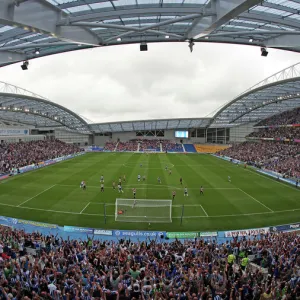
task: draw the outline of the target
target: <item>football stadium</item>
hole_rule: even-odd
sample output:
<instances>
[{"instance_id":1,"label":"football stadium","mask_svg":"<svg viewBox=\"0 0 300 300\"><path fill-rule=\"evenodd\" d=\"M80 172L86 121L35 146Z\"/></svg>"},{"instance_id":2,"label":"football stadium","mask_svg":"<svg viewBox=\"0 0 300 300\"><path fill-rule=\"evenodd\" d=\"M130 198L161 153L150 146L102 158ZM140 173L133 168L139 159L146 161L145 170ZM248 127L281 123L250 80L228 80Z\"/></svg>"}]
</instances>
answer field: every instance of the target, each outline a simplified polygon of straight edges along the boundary
<instances>
[{"instance_id":1,"label":"football stadium","mask_svg":"<svg viewBox=\"0 0 300 300\"><path fill-rule=\"evenodd\" d=\"M137 119L113 122L92 122L68 106L5 81L0 81L0 293L1 299L114 300L128 299L155 300L229 300L300 299L300 63L296 63L277 72L222 103L221 107L207 116L192 117L140 119L137 112ZM299 0L179 0L1 0L0 5L0 67L4 69L12 65L21 65L19 72L27 71L38 61L55 54L68 56L69 52L112 46L136 45L140 51L148 52L148 46L155 43L185 43L189 55L201 44L213 43L252 46L266 59L270 50L300 52L300 5Z\"/></svg>"}]
</instances>

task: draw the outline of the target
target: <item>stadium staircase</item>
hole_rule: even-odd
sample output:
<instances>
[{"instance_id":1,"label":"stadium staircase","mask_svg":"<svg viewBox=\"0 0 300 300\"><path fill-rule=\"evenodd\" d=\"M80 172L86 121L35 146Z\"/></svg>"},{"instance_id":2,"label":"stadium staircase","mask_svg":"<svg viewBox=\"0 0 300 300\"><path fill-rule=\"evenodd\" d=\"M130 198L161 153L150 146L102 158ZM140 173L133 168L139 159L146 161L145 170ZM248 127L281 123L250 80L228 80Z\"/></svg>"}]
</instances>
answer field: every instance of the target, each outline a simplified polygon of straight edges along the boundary
<instances>
[{"instance_id":1,"label":"stadium staircase","mask_svg":"<svg viewBox=\"0 0 300 300\"><path fill-rule=\"evenodd\" d=\"M114 152L116 152L119 144L119 143L118 141L115 147Z\"/></svg>"},{"instance_id":2,"label":"stadium staircase","mask_svg":"<svg viewBox=\"0 0 300 300\"><path fill-rule=\"evenodd\" d=\"M196 153L197 152L193 144L184 144L185 151L188 153Z\"/></svg>"},{"instance_id":3,"label":"stadium staircase","mask_svg":"<svg viewBox=\"0 0 300 300\"><path fill-rule=\"evenodd\" d=\"M138 142L137 152L141 151L140 150L140 142Z\"/></svg>"},{"instance_id":4,"label":"stadium staircase","mask_svg":"<svg viewBox=\"0 0 300 300\"><path fill-rule=\"evenodd\" d=\"M160 145L160 152L163 152L163 147L161 142Z\"/></svg>"},{"instance_id":5,"label":"stadium staircase","mask_svg":"<svg viewBox=\"0 0 300 300\"><path fill-rule=\"evenodd\" d=\"M182 142L181 146L182 144L183 152L186 152L184 144Z\"/></svg>"}]
</instances>

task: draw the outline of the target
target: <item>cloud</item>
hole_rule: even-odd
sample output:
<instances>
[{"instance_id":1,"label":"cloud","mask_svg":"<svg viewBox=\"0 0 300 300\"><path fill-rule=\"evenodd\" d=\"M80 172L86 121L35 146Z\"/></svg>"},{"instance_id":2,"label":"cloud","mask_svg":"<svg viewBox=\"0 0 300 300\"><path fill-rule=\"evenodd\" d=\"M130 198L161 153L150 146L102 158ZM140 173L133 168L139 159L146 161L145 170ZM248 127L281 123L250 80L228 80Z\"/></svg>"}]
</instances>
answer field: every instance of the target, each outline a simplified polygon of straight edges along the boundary
<instances>
[{"instance_id":1,"label":"cloud","mask_svg":"<svg viewBox=\"0 0 300 300\"><path fill-rule=\"evenodd\" d=\"M22 72L19 64L0 69L0 79L32 91L66 107L94 122L102 122L156 118L195 117L204 117L259 81L288 66L299 61L299 54L270 49L268 58L260 57L260 49L256 47L202 43L195 44L193 53L189 52L187 43L165 43L163 44L149 44L149 52L140 52L138 45L119 46L85 50L51 56L30 61L29 71Z\"/></svg>"}]
</instances>

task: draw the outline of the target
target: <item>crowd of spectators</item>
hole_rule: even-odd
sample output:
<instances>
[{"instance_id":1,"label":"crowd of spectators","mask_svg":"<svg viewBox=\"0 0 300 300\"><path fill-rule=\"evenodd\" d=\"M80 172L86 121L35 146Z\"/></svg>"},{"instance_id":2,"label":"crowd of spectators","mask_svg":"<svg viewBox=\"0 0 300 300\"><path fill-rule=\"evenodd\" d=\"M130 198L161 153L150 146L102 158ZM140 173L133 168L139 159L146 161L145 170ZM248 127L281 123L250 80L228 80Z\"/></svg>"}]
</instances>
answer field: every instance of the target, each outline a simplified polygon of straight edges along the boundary
<instances>
[{"instance_id":1,"label":"crowd of spectators","mask_svg":"<svg viewBox=\"0 0 300 300\"><path fill-rule=\"evenodd\" d=\"M136 151L139 149L140 153L148 150L153 151L160 152L161 150L161 144L162 146L162 150L163 152L167 151L172 152L183 152L183 150L182 145L170 140L150 139L132 139L132 140L124 142L119 141L117 146L117 142L107 142L105 145L104 150L109 151L114 151L115 149L120 152L127 151Z\"/></svg>"},{"instance_id":2,"label":"crowd of spectators","mask_svg":"<svg viewBox=\"0 0 300 300\"><path fill-rule=\"evenodd\" d=\"M114 151L116 147L117 143L118 142L106 142L103 150L106 151Z\"/></svg>"},{"instance_id":3,"label":"crowd of spectators","mask_svg":"<svg viewBox=\"0 0 300 300\"><path fill-rule=\"evenodd\" d=\"M257 131L253 132L252 133L247 136L249 137L264 138L268 138L295 139L300 139L300 126L298 127L281 127L261 128Z\"/></svg>"},{"instance_id":4,"label":"crowd of spectators","mask_svg":"<svg viewBox=\"0 0 300 300\"><path fill-rule=\"evenodd\" d=\"M262 121L257 124L257 126L264 126L281 125L285 125L300 124L300 108L296 108L296 109L289 111L284 112L280 114L273 116Z\"/></svg>"},{"instance_id":5,"label":"crowd of spectators","mask_svg":"<svg viewBox=\"0 0 300 300\"><path fill-rule=\"evenodd\" d=\"M236 159L261 167L280 173L289 177L293 177L300 178L300 149L299 144L288 144L281 142L277 142L262 141L258 142L246 142L234 145L231 147L219 152L219 154L227 156Z\"/></svg>"},{"instance_id":6,"label":"crowd of spectators","mask_svg":"<svg viewBox=\"0 0 300 300\"><path fill-rule=\"evenodd\" d=\"M130 140L132 141L120 142L118 144L116 152L117 151L121 151L119 152L128 151L137 151L138 147L138 144L136 140Z\"/></svg>"},{"instance_id":7,"label":"crowd of spectators","mask_svg":"<svg viewBox=\"0 0 300 300\"><path fill-rule=\"evenodd\" d=\"M183 152L183 149L182 144L174 142L175 141L165 140L163 141L162 142L162 148L165 153L165 151L170 152Z\"/></svg>"},{"instance_id":8,"label":"crowd of spectators","mask_svg":"<svg viewBox=\"0 0 300 300\"><path fill-rule=\"evenodd\" d=\"M153 150L160 151L160 145L161 141L157 139L153 139L149 140L150 139L141 139L140 141L139 139L140 147L140 151Z\"/></svg>"},{"instance_id":9,"label":"crowd of spectators","mask_svg":"<svg viewBox=\"0 0 300 300\"><path fill-rule=\"evenodd\" d=\"M223 244L218 244L212 240L206 241L198 239L181 241L166 242L162 240L149 240L142 242L134 242L129 240L109 241L97 241L90 238L85 241L65 240L56 236L43 236L37 232L30 234L7 227L0 227L0 299L26 300L33 299L93 300L91 299L118 300L132 299L153 300L171 299L178 300L262 300L269 299L276 300L285 299L295 300L300 298L300 238L298 233L271 233L253 239L245 238L235 238ZM37 249L33 254L27 254L27 247L33 247ZM257 267L250 266L248 257L252 256Z\"/></svg>"},{"instance_id":10,"label":"crowd of spectators","mask_svg":"<svg viewBox=\"0 0 300 300\"><path fill-rule=\"evenodd\" d=\"M43 161L78 152L81 150L76 146L71 144L67 144L61 141L57 140L41 140L39 141L22 142L14 143L6 143L4 142L0 144L0 171L3 173L8 173L13 169L17 169L27 165L36 164Z\"/></svg>"}]
</instances>

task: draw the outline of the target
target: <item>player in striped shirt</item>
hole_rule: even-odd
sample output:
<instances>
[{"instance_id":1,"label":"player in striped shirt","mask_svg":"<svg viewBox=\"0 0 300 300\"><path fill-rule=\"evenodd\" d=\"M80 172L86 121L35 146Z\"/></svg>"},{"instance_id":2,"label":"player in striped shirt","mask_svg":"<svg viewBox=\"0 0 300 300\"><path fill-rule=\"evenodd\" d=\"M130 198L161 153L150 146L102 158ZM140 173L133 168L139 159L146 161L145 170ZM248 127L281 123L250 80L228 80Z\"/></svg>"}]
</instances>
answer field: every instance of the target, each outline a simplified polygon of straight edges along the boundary
<instances>
[{"instance_id":1,"label":"player in striped shirt","mask_svg":"<svg viewBox=\"0 0 300 300\"><path fill-rule=\"evenodd\" d=\"M132 190L133 194L133 198L136 199L136 188L133 188Z\"/></svg>"},{"instance_id":2,"label":"player in striped shirt","mask_svg":"<svg viewBox=\"0 0 300 300\"><path fill-rule=\"evenodd\" d=\"M124 193L122 187L122 186L119 182L118 187L118 192L120 193Z\"/></svg>"},{"instance_id":3,"label":"player in striped shirt","mask_svg":"<svg viewBox=\"0 0 300 300\"><path fill-rule=\"evenodd\" d=\"M104 183L104 177L105 176L101 175L100 180L101 183Z\"/></svg>"},{"instance_id":4,"label":"player in striped shirt","mask_svg":"<svg viewBox=\"0 0 300 300\"><path fill-rule=\"evenodd\" d=\"M81 189L85 190L86 189L86 185L85 181L81 181L80 186Z\"/></svg>"},{"instance_id":5,"label":"player in striped shirt","mask_svg":"<svg viewBox=\"0 0 300 300\"><path fill-rule=\"evenodd\" d=\"M104 185L105 184L101 183L100 188L100 192L104 192Z\"/></svg>"},{"instance_id":6,"label":"player in striped shirt","mask_svg":"<svg viewBox=\"0 0 300 300\"><path fill-rule=\"evenodd\" d=\"M173 191L172 194L172 199L174 200L176 195L176 191Z\"/></svg>"},{"instance_id":7,"label":"player in striped shirt","mask_svg":"<svg viewBox=\"0 0 300 300\"><path fill-rule=\"evenodd\" d=\"M188 198L188 191L186 186L184 189L184 196L187 196Z\"/></svg>"},{"instance_id":8,"label":"player in striped shirt","mask_svg":"<svg viewBox=\"0 0 300 300\"><path fill-rule=\"evenodd\" d=\"M200 195L204 195L204 190L202 185L200 188Z\"/></svg>"}]
</instances>

